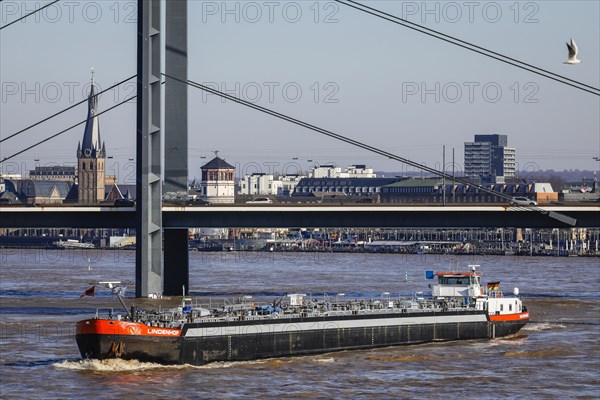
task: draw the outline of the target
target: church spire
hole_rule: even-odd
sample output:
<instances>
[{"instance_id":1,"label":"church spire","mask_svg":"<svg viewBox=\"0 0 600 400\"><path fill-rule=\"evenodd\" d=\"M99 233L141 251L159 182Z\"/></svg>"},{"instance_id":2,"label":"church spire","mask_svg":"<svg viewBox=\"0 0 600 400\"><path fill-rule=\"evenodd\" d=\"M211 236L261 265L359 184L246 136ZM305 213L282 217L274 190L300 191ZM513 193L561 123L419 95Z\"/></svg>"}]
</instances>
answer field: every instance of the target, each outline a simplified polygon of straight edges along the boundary
<instances>
[{"instance_id":1,"label":"church spire","mask_svg":"<svg viewBox=\"0 0 600 400\"><path fill-rule=\"evenodd\" d=\"M87 157L101 157L101 142L99 128L99 120L97 114L98 97L96 93L93 67L91 70L91 87L88 99L88 112L81 149L82 156Z\"/></svg>"}]
</instances>

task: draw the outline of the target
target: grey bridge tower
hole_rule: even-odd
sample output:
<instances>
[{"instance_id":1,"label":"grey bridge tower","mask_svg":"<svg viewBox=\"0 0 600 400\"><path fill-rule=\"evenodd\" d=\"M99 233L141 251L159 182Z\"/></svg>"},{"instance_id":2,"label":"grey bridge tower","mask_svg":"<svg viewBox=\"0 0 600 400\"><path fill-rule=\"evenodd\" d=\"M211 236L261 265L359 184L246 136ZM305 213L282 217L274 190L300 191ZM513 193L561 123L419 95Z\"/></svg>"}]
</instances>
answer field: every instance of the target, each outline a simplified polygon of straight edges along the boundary
<instances>
[{"instance_id":1,"label":"grey bridge tower","mask_svg":"<svg viewBox=\"0 0 600 400\"><path fill-rule=\"evenodd\" d=\"M137 193L136 226L136 297L146 297L153 294L179 295L183 285L188 291L188 258L187 229L173 229L162 231L162 207L163 179L165 192L187 192L188 169L187 164L187 85L171 79L166 79L165 140L164 180L162 176L161 120L161 13L159 0L138 0L137 91L136 174ZM166 74L187 81L187 0L166 1Z\"/></svg>"}]
</instances>

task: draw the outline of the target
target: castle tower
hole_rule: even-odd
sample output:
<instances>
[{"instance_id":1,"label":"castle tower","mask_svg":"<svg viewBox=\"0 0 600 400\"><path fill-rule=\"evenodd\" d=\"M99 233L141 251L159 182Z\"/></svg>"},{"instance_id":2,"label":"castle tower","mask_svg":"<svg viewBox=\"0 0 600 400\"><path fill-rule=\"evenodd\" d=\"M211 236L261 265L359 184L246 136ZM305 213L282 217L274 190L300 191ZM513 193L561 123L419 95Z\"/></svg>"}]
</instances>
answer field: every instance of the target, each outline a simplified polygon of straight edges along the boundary
<instances>
[{"instance_id":1,"label":"castle tower","mask_svg":"<svg viewBox=\"0 0 600 400\"><path fill-rule=\"evenodd\" d=\"M78 144L77 154L78 164L78 198L79 203L90 204L97 203L104 200L105 190L105 161L106 157L105 144L100 140L99 120L97 114L98 97L96 95L92 69L92 81L90 93L88 99L88 110L87 119L84 132L83 141Z\"/></svg>"}]
</instances>

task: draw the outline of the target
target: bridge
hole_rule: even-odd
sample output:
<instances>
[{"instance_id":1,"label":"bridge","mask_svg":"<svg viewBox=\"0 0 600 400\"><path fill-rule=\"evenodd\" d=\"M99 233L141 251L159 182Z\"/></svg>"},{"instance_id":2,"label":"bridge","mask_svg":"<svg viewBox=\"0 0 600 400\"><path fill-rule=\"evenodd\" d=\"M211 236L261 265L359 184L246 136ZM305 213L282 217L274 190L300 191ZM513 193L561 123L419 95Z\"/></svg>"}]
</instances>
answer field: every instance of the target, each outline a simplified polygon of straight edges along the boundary
<instances>
[{"instance_id":1,"label":"bridge","mask_svg":"<svg viewBox=\"0 0 600 400\"><path fill-rule=\"evenodd\" d=\"M165 36L165 73L161 72L162 58L161 37L162 35L160 0L138 0L137 59L136 207L60 207L56 206L0 207L0 228L48 227L115 228L136 228L136 297L145 297L152 293L179 294L182 284L189 288L187 229L191 227L383 227L540 227L600 227L600 205L521 207L466 205L441 206L351 205L298 205L175 207L162 205L162 192L186 192L188 172L187 157L187 86L191 84L187 77L187 1L166 1ZM418 164L292 118L262 109L263 112L381 155L414 166ZM165 101L161 101L161 76L166 76ZM161 136L161 113L164 104L164 142ZM455 179L442 171L439 175Z\"/></svg>"},{"instance_id":2,"label":"bridge","mask_svg":"<svg viewBox=\"0 0 600 400\"><path fill-rule=\"evenodd\" d=\"M321 205L292 204L288 205L274 205L182 206L162 206L162 226L166 229L186 230L194 227L213 228L310 228L330 227L347 228L362 227L385 228L414 227L504 227L555 228L559 227L582 228L600 228L600 205L522 207L493 205L419 205L403 206L383 204L371 205ZM8 207L0 207L0 228L59 227L90 228L136 228L136 209L132 207L68 207L56 206Z\"/></svg>"}]
</instances>

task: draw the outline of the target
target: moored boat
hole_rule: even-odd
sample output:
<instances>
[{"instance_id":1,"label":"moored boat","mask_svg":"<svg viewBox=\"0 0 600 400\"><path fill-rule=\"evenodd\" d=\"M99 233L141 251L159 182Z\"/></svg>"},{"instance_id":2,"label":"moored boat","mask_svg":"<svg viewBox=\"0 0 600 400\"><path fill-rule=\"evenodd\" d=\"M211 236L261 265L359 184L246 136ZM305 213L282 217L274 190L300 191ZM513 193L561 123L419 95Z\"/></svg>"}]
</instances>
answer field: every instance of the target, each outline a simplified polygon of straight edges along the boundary
<instances>
[{"instance_id":1,"label":"moored boat","mask_svg":"<svg viewBox=\"0 0 600 400\"><path fill-rule=\"evenodd\" d=\"M218 306L194 303L184 296L181 306L170 310L148 311L125 307L120 294L116 293L125 309L125 314L111 314L106 318L97 317L77 322L76 339L82 357L98 359L114 358L131 359L169 364L187 363L199 365L215 361L232 361L322 353L336 351L443 341L499 338L517 333L529 321L529 313L519 297L518 288L514 289L512 296L505 296L495 281L483 287L477 266L471 266L468 272L428 272L428 278L438 280L431 286L431 295L418 294L410 298L393 297L386 291L378 299L363 299L341 300L346 297L341 293L334 299L318 299L299 293L290 294L271 304L258 304L248 297L236 302L224 302Z\"/></svg>"}]
</instances>

